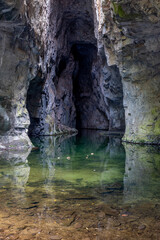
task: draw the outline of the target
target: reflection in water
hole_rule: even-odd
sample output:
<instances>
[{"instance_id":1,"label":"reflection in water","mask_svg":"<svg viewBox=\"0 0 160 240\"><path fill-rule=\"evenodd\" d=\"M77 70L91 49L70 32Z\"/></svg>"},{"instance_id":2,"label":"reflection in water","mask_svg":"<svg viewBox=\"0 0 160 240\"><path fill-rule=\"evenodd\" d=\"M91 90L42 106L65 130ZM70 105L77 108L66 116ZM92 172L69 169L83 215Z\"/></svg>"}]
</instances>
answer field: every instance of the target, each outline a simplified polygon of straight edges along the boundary
<instances>
[{"instance_id":1,"label":"reflection in water","mask_svg":"<svg viewBox=\"0 0 160 240\"><path fill-rule=\"evenodd\" d=\"M135 201L148 199L152 200L156 200L156 198L159 202L160 197L160 193L159 189L160 185L160 150L158 147L148 146L133 145L129 144L125 144L126 157L125 166L124 189L124 196L126 201Z\"/></svg>"},{"instance_id":2,"label":"reflection in water","mask_svg":"<svg viewBox=\"0 0 160 240\"><path fill-rule=\"evenodd\" d=\"M26 184L29 178L30 171L30 167L29 167L27 158L30 153L30 151L31 150L18 152L13 150L9 150L11 151L4 151L0 153L0 187L1 205L1 209L6 212L6 208L14 203L18 203L16 202L21 201L24 203L26 202L26 198L25 191Z\"/></svg>"},{"instance_id":3,"label":"reflection in water","mask_svg":"<svg viewBox=\"0 0 160 240\"><path fill-rule=\"evenodd\" d=\"M159 202L160 196L159 190L160 184L160 162L159 151L152 147L145 147L126 144L123 146L119 137L107 137L103 132L95 131L83 131L79 135L70 137L45 137L33 139L33 143L39 148L29 153L6 152L0 155L0 195L1 199L0 212L0 238L5 239L54 239L77 240L86 239L90 240L131 239L158 239L160 222L160 206Z\"/></svg>"},{"instance_id":4,"label":"reflection in water","mask_svg":"<svg viewBox=\"0 0 160 240\"><path fill-rule=\"evenodd\" d=\"M43 179L45 187L53 193L56 185L60 185L66 189L63 189L63 195L71 188L76 192L82 192L82 188L85 194L95 195L95 188L99 193L104 191L108 184L119 184L120 188L123 188L123 182L125 154L123 146L120 138L109 138L98 133L100 132L90 131L83 131L80 136L76 136L67 139L59 138L45 138L34 140L34 144L40 147L40 151L37 153L32 153L29 158L29 162L32 167L29 182L35 180L32 174L32 170L35 177L35 172L36 170L39 180ZM38 168L40 158L43 164L43 167ZM100 196L104 198L108 196L102 195ZM61 193L57 191L57 196Z\"/></svg>"},{"instance_id":5,"label":"reflection in water","mask_svg":"<svg viewBox=\"0 0 160 240\"><path fill-rule=\"evenodd\" d=\"M5 187L12 188L13 186L22 191L24 189L29 177L30 169L27 158L30 153L30 150L26 151L19 152L11 150L12 151L4 151L1 153L0 154L0 185L1 187Z\"/></svg>"}]
</instances>

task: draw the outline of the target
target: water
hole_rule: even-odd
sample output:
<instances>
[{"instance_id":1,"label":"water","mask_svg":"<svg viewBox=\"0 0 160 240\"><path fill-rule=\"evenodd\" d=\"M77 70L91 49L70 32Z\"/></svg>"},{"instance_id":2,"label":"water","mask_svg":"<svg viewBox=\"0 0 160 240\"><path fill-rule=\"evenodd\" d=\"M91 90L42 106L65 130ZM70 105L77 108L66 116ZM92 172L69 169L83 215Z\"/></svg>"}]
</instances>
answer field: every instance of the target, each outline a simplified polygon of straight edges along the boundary
<instances>
[{"instance_id":1,"label":"water","mask_svg":"<svg viewBox=\"0 0 160 240\"><path fill-rule=\"evenodd\" d=\"M160 239L160 151L157 147L122 144L120 137L109 137L105 136L104 132L92 131L83 131L80 135L71 137L62 137L58 138L50 137L45 137L37 139L33 139L34 144L40 148L29 153L30 152L22 152L18 153L14 151L1 153L0 158L0 239L46 239L59 240L57 239L72 240L89 240L144 239Z\"/></svg>"}]
</instances>

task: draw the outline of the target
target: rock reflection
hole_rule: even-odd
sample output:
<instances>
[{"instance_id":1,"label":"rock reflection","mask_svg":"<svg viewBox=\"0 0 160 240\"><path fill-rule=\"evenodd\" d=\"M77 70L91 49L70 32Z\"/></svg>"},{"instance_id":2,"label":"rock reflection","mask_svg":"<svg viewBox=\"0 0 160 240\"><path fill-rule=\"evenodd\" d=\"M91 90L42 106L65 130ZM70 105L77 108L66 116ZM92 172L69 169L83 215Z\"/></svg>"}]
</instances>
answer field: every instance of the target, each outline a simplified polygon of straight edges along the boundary
<instances>
[{"instance_id":1,"label":"rock reflection","mask_svg":"<svg viewBox=\"0 0 160 240\"><path fill-rule=\"evenodd\" d=\"M157 198L160 197L159 189L160 175L160 158L159 156L160 150L158 147L148 146L134 145L128 144L124 144L126 153L125 175L124 180L124 197L125 201L130 201L132 202L142 200L152 200Z\"/></svg>"},{"instance_id":2,"label":"rock reflection","mask_svg":"<svg viewBox=\"0 0 160 240\"><path fill-rule=\"evenodd\" d=\"M123 188L123 182L125 163L125 153L124 148L119 137L109 137L104 135L103 132L83 130L79 135L70 137L44 137L33 140L34 145L38 146L39 150L32 152L29 158L29 163L31 167L31 171L28 186L36 186L43 187L47 193L54 198L68 197L70 198L73 196L68 196L71 192L75 194L85 194L86 196L99 198L105 200L112 200L108 195L111 191L106 187L112 186L112 188L122 192Z\"/></svg>"},{"instance_id":3,"label":"rock reflection","mask_svg":"<svg viewBox=\"0 0 160 240\"><path fill-rule=\"evenodd\" d=\"M18 204L21 203L25 204L27 202L26 193L26 185L28 181L30 172L30 168L28 164L28 156L31 150L27 151L15 151L11 150L9 151L2 151L0 154L0 191L1 203L0 212L1 214L5 212L11 213L12 212L8 211L8 206L17 208Z\"/></svg>"},{"instance_id":4,"label":"rock reflection","mask_svg":"<svg viewBox=\"0 0 160 240\"><path fill-rule=\"evenodd\" d=\"M0 182L0 186L4 188L7 184L7 186L12 185L16 187L18 189L24 190L24 188L28 180L29 175L30 171L30 168L28 164L28 157L30 153L30 150L26 151L18 151L10 150L8 151L4 151L0 152L0 164L1 168L0 175L1 180Z\"/></svg>"},{"instance_id":5,"label":"rock reflection","mask_svg":"<svg viewBox=\"0 0 160 240\"><path fill-rule=\"evenodd\" d=\"M122 144L121 137L109 137L108 139L108 143L105 148L104 155L105 153L105 157L103 163L101 162L102 167L103 165L103 170L101 174L101 190L105 191L106 194L111 192L113 193L116 189L116 194L118 190L119 194L123 189L123 181L125 166L125 152L124 148ZM109 186L106 191L106 185L104 184L104 180L108 178L110 178L110 183L109 181L110 186Z\"/></svg>"},{"instance_id":6,"label":"rock reflection","mask_svg":"<svg viewBox=\"0 0 160 240\"><path fill-rule=\"evenodd\" d=\"M46 194L48 194L54 198L55 198L54 179L55 181L55 165L61 165L62 160L62 156L66 155L67 154L71 154L72 151L74 151L75 134L71 135L57 136L52 136L33 138L32 141L35 146L38 147L38 150L32 152L29 157L29 163L31 167L31 169L29 181L29 186L35 186L40 188L44 188ZM34 187L33 190L34 192Z\"/></svg>"},{"instance_id":7,"label":"rock reflection","mask_svg":"<svg viewBox=\"0 0 160 240\"><path fill-rule=\"evenodd\" d=\"M49 164L49 161L54 159L55 158L60 157L67 153L70 153L72 147L72 150L76 139L76 135L74 133L73 135L69 135L51 136L43 137L43 136L35 138L32 139L33 144L38 147L40 152L41 158L44 162L44 164L47 164L47 161Z\"/></svg>"}]
</instances>

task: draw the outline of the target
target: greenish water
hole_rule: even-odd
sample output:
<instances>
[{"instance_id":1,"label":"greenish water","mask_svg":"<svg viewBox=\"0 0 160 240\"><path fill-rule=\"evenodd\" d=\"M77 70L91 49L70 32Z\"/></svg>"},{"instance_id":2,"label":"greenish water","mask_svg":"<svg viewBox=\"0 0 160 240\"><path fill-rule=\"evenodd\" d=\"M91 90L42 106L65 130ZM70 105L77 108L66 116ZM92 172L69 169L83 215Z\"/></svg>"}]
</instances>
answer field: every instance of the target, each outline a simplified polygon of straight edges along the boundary
<instances>
[{"instance_id":1,"label":"greenish water","mask_svg":"<svg viewBox=\"0 0 160 240\"><path fill-rule=\"evenodd\" d=\"M45 137L33 139L33 144L39 148L30 153L26 152L17 153L13 151L1 153L0 158L0 239L74 239L94 240L117 239L153 239L159 239L160 234L160 151L157 147L122 144L120 137L111 137L105 136L104 132L92 131L84 131L77 136L56 138L52 137Z\"/></svg>"}]
</instances>

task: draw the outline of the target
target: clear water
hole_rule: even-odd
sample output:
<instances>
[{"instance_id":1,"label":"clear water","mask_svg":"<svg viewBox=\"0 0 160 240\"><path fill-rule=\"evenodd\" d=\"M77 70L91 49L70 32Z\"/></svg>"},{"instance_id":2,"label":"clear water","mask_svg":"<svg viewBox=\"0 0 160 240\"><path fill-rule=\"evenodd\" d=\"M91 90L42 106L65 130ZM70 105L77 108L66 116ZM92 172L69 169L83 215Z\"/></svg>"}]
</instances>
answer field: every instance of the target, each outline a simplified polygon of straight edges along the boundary
<instances>
[{"instance_id":1,"label":"clear water","mask_svg":"<svg viewBox=\"0 0 160 240\"><path fill-rule=\"evenodd\" d=\"M2 153L0 155L0 239L49 239L56 240L60 239L69 240L81 240L140 239L160 239L160 149L155 147L126 144L122 145L120 136L112 137L105 136L104 132L92 131L84 131L77 136L56 138L52 137L45 137L32 140L38 149L31 152L22 152L18 153L14 151Z\"/></svg>"}]
</instances>

